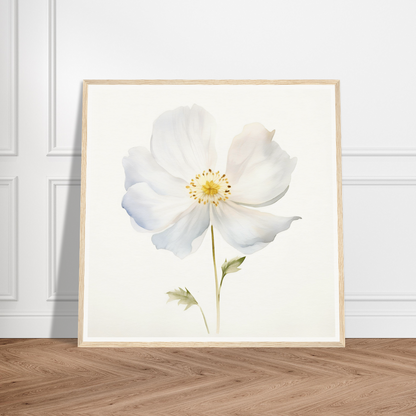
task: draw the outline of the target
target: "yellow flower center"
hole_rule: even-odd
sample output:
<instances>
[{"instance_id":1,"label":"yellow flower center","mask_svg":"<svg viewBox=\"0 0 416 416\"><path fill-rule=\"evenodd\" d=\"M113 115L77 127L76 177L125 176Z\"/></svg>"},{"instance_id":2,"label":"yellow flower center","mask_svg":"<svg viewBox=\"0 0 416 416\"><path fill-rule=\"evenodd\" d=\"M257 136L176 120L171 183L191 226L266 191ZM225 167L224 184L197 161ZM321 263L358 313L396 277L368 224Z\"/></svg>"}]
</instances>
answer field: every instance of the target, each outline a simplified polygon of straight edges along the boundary
<instances>
[{"instance_id":1,"label":"yellow flower center","mask_svg":"<svg viewBox=\"0 0 416 416\"><path fill-rule=\"evenodd\" d=\"M220 185L216 183L215 184L212 180L210 181L206 181L205 185L202 186L202 189L205 194L209 195L213 195L217 194L220 188Z\"/></svg>"},{"instance_id":2,"label":"yellow flower center","mask_svg":"<svg viewBox=\"0 0 416 416\"><path fill-rule=\"evenodd\" d=\"M190 198L204 204L211 203L218 207L219 201L224 201L228 199L231 193L231 186L225 174L221 175L219 171L215 173L210 169L209 170L195 176L186 187L188 189Z\"/></svg>"}]
</instances>

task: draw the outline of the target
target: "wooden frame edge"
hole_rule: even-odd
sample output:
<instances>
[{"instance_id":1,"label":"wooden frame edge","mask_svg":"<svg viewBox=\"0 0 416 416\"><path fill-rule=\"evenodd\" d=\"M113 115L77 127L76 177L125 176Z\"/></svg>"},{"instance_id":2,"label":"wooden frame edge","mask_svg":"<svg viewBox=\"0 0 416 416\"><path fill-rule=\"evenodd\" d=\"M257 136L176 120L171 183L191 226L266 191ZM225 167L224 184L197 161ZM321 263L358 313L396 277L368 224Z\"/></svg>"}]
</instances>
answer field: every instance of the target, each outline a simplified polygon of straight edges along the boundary
<instances>
[{"instance_id":1,"label":"wooden frame edge","mask_svg":"<svg viewBox=\"0 0 416 416\"><path fill-rule=\"evenodd\" d=\"M85 263L85 232L86 210L86 167L87 159L86 161L87 141L87 121L88 99L88 82L84 81L83 86L82 115L82 143L81 176L81 187L80 210L80 241L79 264L79 300L78 311L79 309L78 318L78 346L83 345L84 319L84 285Z\"/></svg>"},{"instance_id":2,"label":"wooden frame edge","mask_svg":"<svg viewBox=\"0 0 416 416\"><path fill-rule=\"evenodd\" d=\"M260 80L249 80L251 79L232 80L204 79L206 80L196 79L192 80L176 79L171 80L165 79L160 79L122 80L107 80L104 79L100 80L84 80L84 84L91 85L198 85L202 84L213 85L335 85L339 84L339 80L266 80L268 79Z\"/></svg>"},{"instance_id":3,"label":"wooden frame edge","mask_svg":"<svg viewBox=\"0 0 416 416\"><path fill-rule=\"evenodd\" d=\"M321 348L341 348L345 347L345 342L281 342L277 343L273 342L258 342L255 341L251 342L83 342L78 345L80 347L91 348L130 348L134 347L149 348L179 348L183 347L190 348L210 348L214 347L227 348L302 348L306 347Z\"/></svg>"},{"instance_id":4,"label":"wooden frame edge","mask_svg":"<svg viewBox=\"0 0 416 416\"><path fill-rule=\"evenodd\" d=\"M212 347L231 348L294 348L312 347L317 348L341 348L345 346L344 266L343 249L343 218L342 195L342 164L340 97L340 80L218 80L214 79L196 80L169 79L149 80L144 79L140 80L83 80L82 130L81 193L79 277L78 347L109 348L117 347L172 348L186 347L195 348L208 348ZM338 239L339 297L339 341L329 342L239 342L94 342L84 341L83 335L84 329L84 285L85 263L85 231L86 209L86 177L87 125L88 93L88 85L202 85L200 84L211 85L335 85L336 144L336 168L337 190Z\"/></svg>"},{"instance_id":5,"label":"wooden frame edge","mask_svg":"<svg viewBox=\"0 0 416 416\"><path fill-rule=\"evenodd\" d=\"M335 94L336 138L336 153L337 197L337 207L338 227L337 231L338 239L338 250L339 290L339 338L345 347L345 321L344 288L344 267L343 244L343 214L342 191L342 158L341 135L341 108L340 85L339 79L335 84Z\"/></svg>"}]
</instances>

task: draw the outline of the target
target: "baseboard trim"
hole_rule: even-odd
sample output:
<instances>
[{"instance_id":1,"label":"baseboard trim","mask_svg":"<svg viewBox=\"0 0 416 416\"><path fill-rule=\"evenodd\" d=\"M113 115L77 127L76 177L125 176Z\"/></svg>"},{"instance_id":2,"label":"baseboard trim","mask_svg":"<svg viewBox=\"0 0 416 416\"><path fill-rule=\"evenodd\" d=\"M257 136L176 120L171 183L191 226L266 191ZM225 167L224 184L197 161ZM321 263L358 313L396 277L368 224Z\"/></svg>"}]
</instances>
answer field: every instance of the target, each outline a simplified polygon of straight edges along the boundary
<instances>
[{"instance_id":1,"label":"baseboard trim","mask_svg":"<svg viewBox=\"0 0 416 416\"><path fill-rule=\"evenodd\" d=\"M30 315L8 314L2 313L0 316L0 338L77 338L78 316L69 314L51 315L35 313Z\"/></svg>"},{"instance_id":2,"label":"baseboard trim","mask_svg":"<svg viewBox=\"0 0 416 416\"><path fill-rule=\"evenodd\" d=\"M389 316L377 315L370 316L367 311L366 315L362 314L352 315L348 314L346 317L346 338L416 338L416 315L412 315L408 314L404 315L393 315L392 312Z\"/></svg>"},{"instance_id":3,"label":"baseboard trim","mask_svg":"<svg viewBox=\"0 0 416 416\"><path fill-rule=\"evenodd\" d=\"M365 312L354 311L346 314L346 338L416 338L416 311L394 311L378 312L364 311ZM41 315L37 313L29 315L7 314L2 313L0 317L0 338L77 338L78 317L74 314L46 315L48 314Z\"/></svg>"}]
</instances>

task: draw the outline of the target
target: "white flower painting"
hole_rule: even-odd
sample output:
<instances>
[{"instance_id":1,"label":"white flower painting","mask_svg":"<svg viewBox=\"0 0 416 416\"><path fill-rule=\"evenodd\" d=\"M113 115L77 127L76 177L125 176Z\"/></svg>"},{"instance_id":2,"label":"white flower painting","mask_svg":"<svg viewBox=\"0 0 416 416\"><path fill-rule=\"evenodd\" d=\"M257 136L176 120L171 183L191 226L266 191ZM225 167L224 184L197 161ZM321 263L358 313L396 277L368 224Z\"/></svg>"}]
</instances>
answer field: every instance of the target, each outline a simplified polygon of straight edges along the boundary
<instances>
[{"instance_id":1,"label":"white flower painting","mask_svg":"<svg viewBox=\"0 0 416 416\"><path fill-rule=\"evenodd\" d=\"M277 203L288 191L292 175L298 159L292 158L273 140L274 131L270 132L260 123L247 124L233 139L228 152L226 172L216 170L217 155L215 145L216 122L213 116L202 107L193 104L192 108L180 107L163 113L155 120L149 150L144 147L136 147L129 150L129 155L123 159L126 193L122 201L122 206L131 218L131 224L139 233L153 233L152 242L157 249L169 250L181 260L197 251L210 227L216 291L217 334L220 328L220 294L225 274L237 272L245 257L237 257L222 265L222 277L219 283L215 253L214 229L218 231L226 242L244 255L250 255L262 249L272 242L278 234L288 229L299 216L283 217L263 212L256 209ZM177 299L187 305L186 309L198 303L189 291L180 288L175 291L167 292L171 301ZM208 333L205 315L200 307Z\"/></svg>"},{"instance_id":2,"label":"white flower painting","mask_svg":"<svg viewBox=\"0 0 416 416\"><path fill-rule=\"evenodd\" d=\"M80 342L84 345L99 343L145 347L169 347L340 346L344 345L342 193L339 80L90 80L84 82L81 200L80 297ZM66 194L60 193L58 203L62 205Z\"/></svg>"}]
</instances>

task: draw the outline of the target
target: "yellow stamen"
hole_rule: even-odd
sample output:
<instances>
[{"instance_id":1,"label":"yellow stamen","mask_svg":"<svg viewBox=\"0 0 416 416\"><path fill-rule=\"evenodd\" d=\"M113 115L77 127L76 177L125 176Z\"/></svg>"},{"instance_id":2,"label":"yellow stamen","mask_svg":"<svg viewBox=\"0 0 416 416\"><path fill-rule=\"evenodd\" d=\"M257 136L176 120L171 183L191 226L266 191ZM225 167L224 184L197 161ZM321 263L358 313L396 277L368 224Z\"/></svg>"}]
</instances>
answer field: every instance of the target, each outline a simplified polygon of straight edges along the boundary
<instances>
[{"instance_id":1,"label":"yellow stamen","mask_svg":"<svg viewBox=\"0 0 416 416\"><path fill-rule=\"evenodd\" d=\"M202 174L197 174L194 179L192 179L186 187L189 189L190 197L205 205L211 201L216 208L219 204L219 201L226 201L231 193L231 185L228 184L228 180L225 174L221 175L219 171L213 173L212 169L208 169L208 171L203 171Z\"/></svg>"},{"instance_id":2,"label":"yellow stamen","mask_svg":"<svg viewBox=\"0 0 416 416\"><path fill-rule=\"evenodd\" d=\"M211 180L212 181L206 181L205 185L202 186L202 190L205 194L209 195L213 195L217 194L221 186L215 183Z\"/></svg>"}]
</instances>

